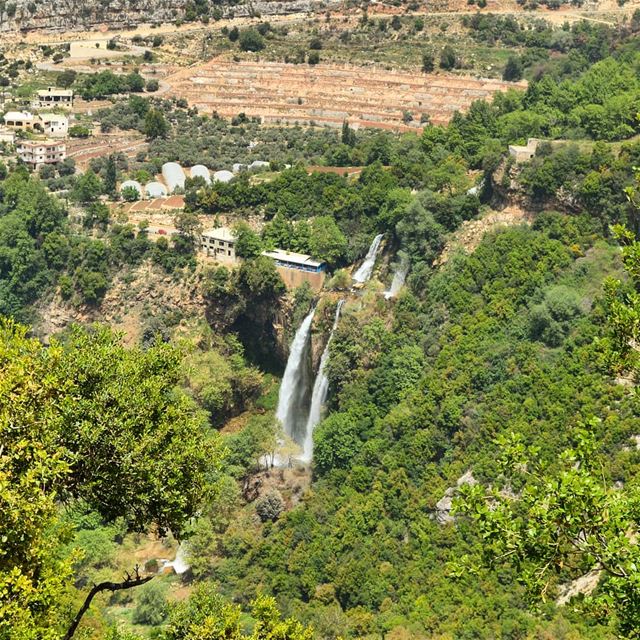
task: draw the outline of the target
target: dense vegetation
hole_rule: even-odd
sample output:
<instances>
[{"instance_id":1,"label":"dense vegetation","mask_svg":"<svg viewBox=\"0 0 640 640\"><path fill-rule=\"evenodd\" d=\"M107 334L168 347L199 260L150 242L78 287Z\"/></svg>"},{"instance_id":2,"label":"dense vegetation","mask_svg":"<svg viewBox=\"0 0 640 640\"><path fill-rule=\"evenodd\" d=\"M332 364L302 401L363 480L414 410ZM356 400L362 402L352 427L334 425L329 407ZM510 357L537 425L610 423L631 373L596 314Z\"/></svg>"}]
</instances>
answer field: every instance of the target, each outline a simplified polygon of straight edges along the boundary
<instances>
[{"instance_id":1,"label":"dense vegetation","mask_svg":"<svg viewBox=\"0 0 640 640\"><path fill-rule=\"evenodd\" d=\"M364 638L608 638L637 635L637 494L639 411L634 386L638 367L638 198L633 167L640 164L638 55L633 44L623 44L599 27L563 29L569 67L550 67L523 92L512 91L455 116L447 127L427 126L421 136L367 132L264 128L240 116L231 123L201 116L181 103L130 96L98 114L103 128L137 129L151 140L148 151L129 163L115 156L94 161L86 173L74 176L71 163L33 176L20 166L2 172L0 183L0 314L30 320L42 299L55 294L72 305L99 305L115 274L144 265L174 277L170 287L195 270L205 318L155 317L130 350L106 327L70 328L44 346L11 319L0 323L0 638L61 638L92 588L132 571L141 549L182 539L190 570L182 576L158 577L160 551L85 614L78 637L132 640L142 635L166 640ZM316 429L312 470L263 470L279 443L274 413L282 356L277 347L317 301L315 337L322 343L340 297L347 299L329 350L329 412ZM197 179L186 184L187 210L175 219L179 235L151 242L143 226L120 224L99 197L117 198L117 183L125 176L144 180L168 160L219 168L259 158L271 161L270 170L207 186ZM259 253L272 246L307 252L327 261L333 276L319 297L303 286L288 296L273 263ZM196 214L226 217L237 229L238 268L198 264L193 248L201 226ZM532 223L491 230L471 252L449 252L443 265L437 261L462 224L505 204L528 208ZM385 233L385 254L371 283L356 293L342 268L361 258L375 233ZM544 29L519 33L500 17L474 23L478 35L554 50ZM605 576L591 598L577 598L569 608L553 604L564 585L595 567ZM393 302L378 295L400 253L411 266L407 286ZM531 136L544 137L530 163L515 165L506 148ZM311 163L362 167L358 177L306 170ZM255 49L270 30L233 36ZM92 76L85 86L98 95L109 76ZM463 496L454 511L446 500L453 492Z\"/></svg>"}]
</instances>

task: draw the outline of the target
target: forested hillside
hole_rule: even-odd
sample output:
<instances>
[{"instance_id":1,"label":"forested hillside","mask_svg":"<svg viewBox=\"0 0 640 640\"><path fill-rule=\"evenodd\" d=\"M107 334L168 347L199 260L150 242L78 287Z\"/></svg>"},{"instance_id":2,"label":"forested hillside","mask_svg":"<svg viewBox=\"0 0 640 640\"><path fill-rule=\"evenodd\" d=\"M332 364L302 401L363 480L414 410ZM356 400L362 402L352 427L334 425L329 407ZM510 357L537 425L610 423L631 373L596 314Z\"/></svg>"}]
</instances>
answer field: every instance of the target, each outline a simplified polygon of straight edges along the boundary
<instances>
[{"instance_id":1,"label":"forested hillside","mask_svg":"<svg viewBox=\"0 0 640 640\"><path fill-rule=\"evenodd\" d=\"M519 31L504 18L472 19L476 38L515 42L536 55L515 59L531 75L527 86L477 101L445 125L402 134L373 129L267 126L242 114L231 120L202 114L184 100L123 90L129 75L60 72L56 77L90 98L112 99L78 120L88 127L142 139L135 153L116 152L30 171L7 152L0 176L0 640L293 640L369 638L608 639L640 636L638 552L640 419L637 393L639 286L640 59L637 15L622 28L610 31L591 25ZM329 393L313 431L313 459L303 461L277 418L290 358L306 322L306 364L315 378L325 375ZM151 182L168 161L214 169L268 158L223 182L190 175L172 196L182 203L153 231L139 192L123 181ZM275 249L309 254L327 266L323 286L286 287L276 262L263 252ZM224 225L233 233L237 262L218 263L198 250L202 230ZM539 138L533 157L517 161L511 145L522 145ZM558 40L566 44L548 61L541 53ZM52 331L51 313L71 320ZM356 277L368 257L371 269L366 277Z\"/></svg>"}]
</instances>

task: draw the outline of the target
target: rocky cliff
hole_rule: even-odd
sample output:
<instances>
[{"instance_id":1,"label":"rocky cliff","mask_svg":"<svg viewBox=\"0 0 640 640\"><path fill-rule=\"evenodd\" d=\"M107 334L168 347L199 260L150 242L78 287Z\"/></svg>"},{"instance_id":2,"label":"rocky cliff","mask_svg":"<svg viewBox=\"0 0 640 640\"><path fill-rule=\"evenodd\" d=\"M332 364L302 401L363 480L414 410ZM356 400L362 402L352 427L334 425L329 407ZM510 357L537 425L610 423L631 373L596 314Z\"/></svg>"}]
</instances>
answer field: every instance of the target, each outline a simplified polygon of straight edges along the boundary
<instances>
[{"instance_id":1,"label":"rocky cliff","mask_svg":"<svg viewBox=\"0 0 640 640\"><path fill-rule=\"evenodd\" d=\"M0 0L0 33L37 30L61 31L88 30L103 26L113 29L131 28L140 23L162 23L189 18L189 7L193 13L194 2L189 0L89 0L85 2L78 0ZM337 0L276 0L251 2L247 0L241 0L237 3L228 2L215 5L218 15L225 17L234 17L263 16L294 13L322 11L331 5L337 4Z\"/></svg>"}]
</instances>

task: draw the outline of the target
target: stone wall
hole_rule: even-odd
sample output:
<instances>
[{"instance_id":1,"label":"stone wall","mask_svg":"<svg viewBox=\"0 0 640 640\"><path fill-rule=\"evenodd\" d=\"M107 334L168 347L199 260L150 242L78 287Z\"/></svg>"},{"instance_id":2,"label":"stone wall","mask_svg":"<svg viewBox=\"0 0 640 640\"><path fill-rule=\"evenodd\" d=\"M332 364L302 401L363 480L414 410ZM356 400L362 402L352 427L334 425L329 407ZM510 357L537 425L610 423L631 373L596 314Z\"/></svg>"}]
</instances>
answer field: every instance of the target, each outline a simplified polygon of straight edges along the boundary
<instances>
[{"instance_id":1,"label":"stone wall","mask_svg":"<svg viewBox=\"0 0 640 640\"><path fill-rule=\"evenodd\" d=\"M276 267L284 283L289 290L294 289L300 286L305 282L309 283L313 291L318 292L321 290L325 279L325 272L308 272L297 269L293 269L280 266Z\"/></svg>"}]
</instances>

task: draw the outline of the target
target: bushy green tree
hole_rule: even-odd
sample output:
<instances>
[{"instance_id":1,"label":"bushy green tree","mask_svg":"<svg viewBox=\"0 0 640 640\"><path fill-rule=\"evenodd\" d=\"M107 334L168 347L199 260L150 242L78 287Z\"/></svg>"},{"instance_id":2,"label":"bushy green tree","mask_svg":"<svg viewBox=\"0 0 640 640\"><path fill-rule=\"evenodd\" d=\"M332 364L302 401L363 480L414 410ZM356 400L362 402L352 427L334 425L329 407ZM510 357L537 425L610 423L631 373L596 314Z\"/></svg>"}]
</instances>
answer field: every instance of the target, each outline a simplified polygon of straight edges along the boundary
<instances>
[{"instance_id":1,"label":"bushy green tree","mask_svg":"<svg viewBox=\"0 0 640 640\"><path fill-rule=\"evenodd\" d=\"M158 138L165 138L169 130L169 126L164 115L159 109L151 108L146 113L144 121L144 132L147 137L152 140Z\"/></svg>"},{"instance_id":2,"label":"bushy green tree","mask_svg":"<svg viewBox=\"0 0 640 640\"><path fill-rule=\"evenodd\" d=\"M262 50L265 46L263 38L257 30L250 28L241 30L239 37L239 45L241 50L244 51L257 52Z\"/></svg>"},{"instance_id":3,"label":"bushy green tree","mask_svg":"<svg viewBox=\"0 0 640 640\"><path fill-rule=\"evenodd\" d=\"M0 486L0 527L5 538L0 565L0 633L12 637L46 637L61 633L69 621L71 562L59 554L59 544L68 540L69 530L58 522L58 501L81 500L110 523L119 518L127 530L143 531L154 524L161 533L171 529L179 535L187 520L200 506L209 486L210 474L221 454L216 439L206 434L202 417L192 402L175 391L181 354L167 345L157 345L145 351L125 349L111 331L103 327L72 329L63 344L54 340L48 348L26 337L26 328L2 320L0 330L0 471L6 482Z\"/></svg>"}]
</instances>

